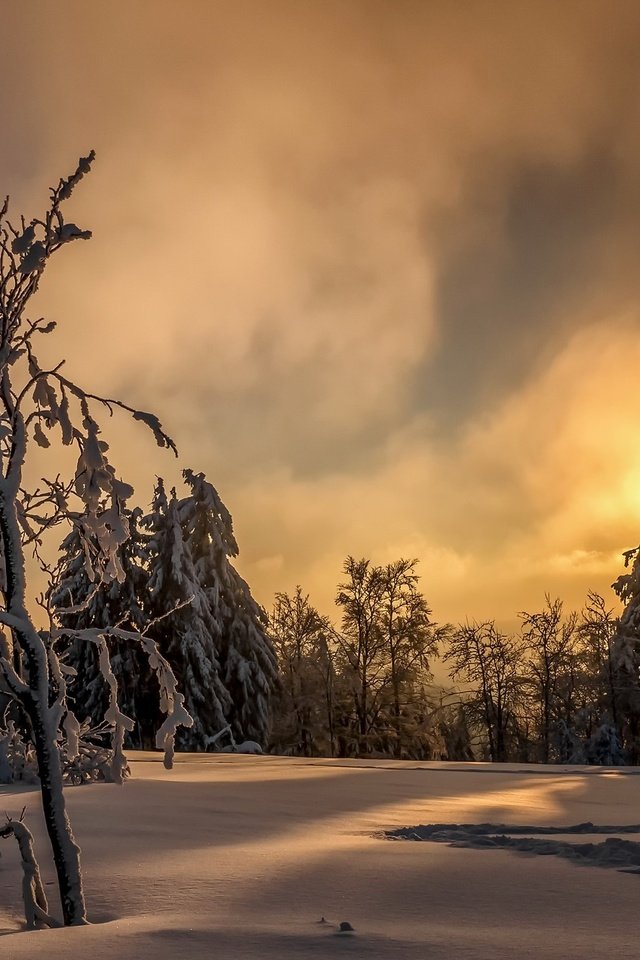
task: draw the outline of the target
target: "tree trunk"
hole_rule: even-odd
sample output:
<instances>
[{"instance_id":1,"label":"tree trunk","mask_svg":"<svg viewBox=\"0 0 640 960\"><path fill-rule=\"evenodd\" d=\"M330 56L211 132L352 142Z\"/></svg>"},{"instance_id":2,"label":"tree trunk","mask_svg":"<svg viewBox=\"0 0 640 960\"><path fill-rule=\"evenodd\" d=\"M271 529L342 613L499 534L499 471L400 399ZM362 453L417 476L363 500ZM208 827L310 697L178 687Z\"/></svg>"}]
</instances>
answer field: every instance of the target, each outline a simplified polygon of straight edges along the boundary
<instances>
[{"instance_id":1,"label":"tree trunk","mask_svg":"<svg viewBox=\"0 0 640 960\"><path fill-rule=\"evenodd\" d=\"M325 699L327 722L330 740L330 749L331 757L335 756L334 710L333 697L333 677L332 668L328 653L328 648L325 646L327 658L327 672L323 677L324 685Z\"/></svg>"},{"instance_id":2,"label":"tree trunk","mask_svg":"<svg viewBox=\"0 0 640 960\"><path fill-rule=\"evenodd\" d=\"M361 695L359 710L359 754L362 755L363 749L363 744L365 740L367 732L368 695L368 685L366 672L363 672L360 691Z\"/></svg>"},{"instance_id":3,"label":"tree trunk","mask_svg":"<svg viewBox=\"0 0 640 960\"><path fill-rule=\"evenodd\" d=\"M51 845L58 881L60 898L65 926L86 924L87 920L80 865L80 848L75 842L66 811L59 751L54 732L50 732L37 702L28 708L32 723L40 781L44 817Z\"/></svg>"},{"instance_id":4,"label":"tree trunk","mask_svg":"<svg viewBox=\"0 0 640 960\"><path fill-rule=\"evenodd\" d=\"M20 628L12 628L14 644L23 653L30 690L20 698L31 721L40 781L44 816L51 844L58 880L60 897L65 925L79 925L87 922L80 867L80 850L75 842L65 808L59 750L56 739L57 729L49 702L49 673L46 647L43 639L33 625L25 607L24 555L16 513L14 487L0 483L0 528L4 549L7 583L6 591L8 612L20 623Z\"/></svg>"}]
</instances>

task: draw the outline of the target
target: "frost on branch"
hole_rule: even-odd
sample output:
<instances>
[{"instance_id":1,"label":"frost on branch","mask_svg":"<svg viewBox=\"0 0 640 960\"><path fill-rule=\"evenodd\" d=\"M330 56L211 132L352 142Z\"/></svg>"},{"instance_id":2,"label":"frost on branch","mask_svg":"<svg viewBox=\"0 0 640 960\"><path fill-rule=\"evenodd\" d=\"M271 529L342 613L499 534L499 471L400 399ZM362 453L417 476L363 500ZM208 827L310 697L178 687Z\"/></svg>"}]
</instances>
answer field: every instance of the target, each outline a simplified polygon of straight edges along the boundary
<instances>
[{"instance_id":1,"label":"frost on branch","mask_svg":"<svg viewBox=\"0 0 640 960\"><path fill-rule=\"evenodd\" d=\"M135 632L142 632L151 620L144 595L148 579L148 536L140 525L142 510L125 511L130 535L119 551L118 558L125 580L95 583L92 572L87 572L83 539L78 528L72 529L64 539L48 598L60 629L79 630L89 627L107 627L115 624ZM125 740L126 747L152 749L159 724L157 683L141 645L112 637L109 641L111 666L119 685L119 705L124 714L136 719L136 728ZM97 645L71 638L57 646L67 669L73 668L79 679L69 686L78 720L92 728L100 726L109 702L109 694L99 666Z\"/></svg>"},{"instance_id":2,"label":"frost on branch","mask_svg":"<svg viewBox=\"0 0 640 960\"><path fill-rule=\"evenodd\" d=\"M64 361L51 365L41 362L40 338L54 332L56 322L30 313L33 298L57 251L92 235L89 229L65 218L63 208L82 178L90 171L95 155L93 151L80 159L74 172L51 189L48 207L40 217L9 219L7 199L0 209L0 624L5 631L0 637L0 758L8 763L19 751L15 732L25 730L25 756L33 748L40 781L45 821L54 856L65 925L79 925L86 921L79 853L64 806L63 781L68 766L86 757L80 728L67 703L65 671L55 650L55 623L50 632L38 631L29 612L25 562L27 550L49 571L41 552L46 532L66 521L79 533L87 574L94 583L118 582L124 576L118 555L129 534L126 503L133 493L132 487L119 478L109 459L109 448L101 433L100 418L120 410L143 422L152 431L158 443L175 452L175 446L156 418L117 400L96 395L63 374ZM73 478L43 477L35 488L26 483L22 473L33 445L49 450L56 444L76 447L78 460ZM116 738L115 770L121 770L122 757L117 745L128 720L118 707L113 689L108 717ZM175 690L165 700L176 723L180 713ZM92 641L108 644L108 633L103 630ZM34 892L35 914L43 909Z\"/></svg>"},{"instance_id":3,"label":"frost on branch","mask_svg":"<svg viewBox=\"0 0 640 960\"><path fill-rule=\"evenodd\" d=\"M166 447L172 450L177 456L177 451L174 443L162 429L159 419L155 415L140 411L134 411L132 415L134 419L145 423L153 433L159 447Z\"/></svg>"},{"instance_id":4,"label":"frost on branch","mask_svg":"<svg viewBox=\"0 0 640 960\"><path fill-rule=\"evenodd\" d=\"M5 717L0 730L0 783L22 782L29 784L37 784L38 776L36 759L32 744L25 740L21 732L14 721Z\"/></svg>"},{"instance_id":5,"label":"frost on branch","mask_svg":"<svg viewBox=\"0 0 640 960\"><path fill-rule=\"evenodd\" d=\"M106 640L102 637L98 642L100 668L109 688L110 701L104 718L106 723L113 729L112 748L113 755L111 769L113 780L118 783L122 783L124 778L124 772L127 766L126 759L124 755L124 739L125 731L134 729L134 721L121 712L118 706L117 697L118 691L117 682L112 670Z\"/></svg>"},{"instance_id":6,"label":"frost on branch","mask_svg":"<svg viewBox=\"0 0 640 960\"><path fill-rule=\"evenodd\" d=\"M184 696L178 692L176 678L168 662L161 654L155 641L141 633L140 640L149 658L149 662L156 675L160 689L160 709L165 715L165 719L156 736L156 746L164 751L164 764L167 769L172 768L175 749L175 739L178 726L189 727L193 726L193 719L184 707Z\"/></svg>"},{"instance_id":7,"label":"frost on branch","mask_svg":"<svg viewBox=\"0 0 640 960\"><path fill-rule=\"evenodd\" d=\"M133 729L135 721L123 714L118 705L118 685L112 669L107 641L112 638L140 644L148 659L149 665L156 677L160 691L160 708L165 718L156 736L156 746L164 751L164 764L169 770L172 766L175 749L175 738L178 726L191 727L194 721L184 706L184 697L178 690L177 680L168 662L161 654L156 643L145 632L139 633L116 627L76 629L75 630L61 629L53 632L53 637L64 636L97 645L100 669L109 689L109 705L105 714L105 726L112 736L111 756L109 763L110 779L121 784L127 775L127 763L124 754L124 733Z\"/></svg>"}]
</instances>

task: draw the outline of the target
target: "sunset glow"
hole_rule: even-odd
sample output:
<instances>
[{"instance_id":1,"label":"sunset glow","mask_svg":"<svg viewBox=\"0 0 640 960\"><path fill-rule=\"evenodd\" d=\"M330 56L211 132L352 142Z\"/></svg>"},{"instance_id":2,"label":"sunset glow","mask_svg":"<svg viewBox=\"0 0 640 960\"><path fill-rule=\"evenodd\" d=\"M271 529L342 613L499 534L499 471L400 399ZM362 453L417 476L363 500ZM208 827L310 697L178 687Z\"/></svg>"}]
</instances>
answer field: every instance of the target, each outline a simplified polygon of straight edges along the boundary
<instances>
[{"instance_id":1,"label":"sunset glow","mask_svg":"<svg viewBox=\"0 0 640 960\"><path fill-rule=\"evenodd\" d=\"M15 211L35 215L47 200L47 188L94 147L96 167L73 199L73 217L94 231L93 241L66 251L42 285L37 308L62 324L46 349L80 381L158 415L180 449L179 463L124 418L109 424L115 461L146 506L157 474L173 485L183 465L206 473L233 514L240 549L239 568L263 606L299 582L322 612L331 615L342 562L348 554L380 562L418 556L423 589L438 621L493 617L506 621L543 603L545 591L578 608L590 587L616 601L608 586L622 571L622 552L640 542L640 436L636 398L640 357L640 66L640 4L595 1L428 3L411 0L234 0L89 4L64 0L58 3L5 3L1 27L13 42L4 52L2 186Z\"/></svg>"}]
</instances>

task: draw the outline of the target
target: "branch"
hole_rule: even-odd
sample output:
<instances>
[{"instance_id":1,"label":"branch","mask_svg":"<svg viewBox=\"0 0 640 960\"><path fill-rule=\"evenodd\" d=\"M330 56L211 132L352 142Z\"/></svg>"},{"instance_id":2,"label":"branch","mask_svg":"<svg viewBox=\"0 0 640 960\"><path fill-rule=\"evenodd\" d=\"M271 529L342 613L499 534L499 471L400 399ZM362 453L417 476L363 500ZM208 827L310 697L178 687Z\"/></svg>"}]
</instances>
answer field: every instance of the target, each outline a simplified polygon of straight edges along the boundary
<instances>
[{"instance_id":1,"label":"branch","mask_svg":"<svg viewBox=\"0 0 640 960\"><path fill-rule=\"evenodd\" d=\"M11 692L16 699L20 699L27 695L30 691L30 687L22 681L9 660L5 657L0 657L0 670Z\"/></svg>"},{"instance_id":2,"label":"branch","mask_svg":"<svg viewBox=\"0 0 640 960\"><path fill-rule=\"evenodd\" d=\"M22 889L27 929L36 929L37 920L49 927L58 928L62 926L57 920L48 914L48 903L42 882L38 863L34 851L33 835L23 822L25 809L24 807L19 821L15 821L8 817L6 825L0 831L0 837L5 838L13 835L17 841L21 857L23 872L23 878Z\"/></svg>"},{"instance_id":3,"label":"branch","mask_svg":"<svg viewBox=\"0 0 640 960\"><path fill-rule=\"evenodd\" d=\"M56 376L66 361L62 360L53 368L49 370L40 370L30 378L16 399L14 407L14 417L19 410L22 402L30 389L40 380L52 376Z\"/></svg>"},{"instance_id":4,"label":"branch","mask_svg":"<svg viewBox=\"0 0 640 960\"><path fill-rule=\"evenodd\" d=\"M119 408L131 414L133 418L146 424L153 433L157 443L161 447L165 447L173 451L176 457L178 456L177 448L173 440L164 432L158 419L155 415L141 411L121 401L86 392L71 381L60 375L56 370L51 372L62 386L64 386L80 400L92 400L105 406L109 411L110 415L113 415L113 408Z\"/></svg>"},{"instance_id":5,"label":"branch","mask_svg":"<svg viewBox=\"0 0 640 960\"><path fill-rule=\"evenodd\" d=\"M0 623L4 624L14 630L21 632L28 632L33 629L30 621L26 618L19 617L4 610L0 610Z\"/></svg>"},{"instance_id":6,"label":"branch","mask_svg":"<svg viewBox=\"0 0 640 960\"><path fill-rule=\"evenodd\" d=\"M51 631L52 640L64 636L95 643L100 651L100 663L106 680L111 689L112 697L110 711L117 711L113 681L115 681L107 655L105 655L107 638L113 638L140 643L148 657L151 668L156 674L160 689L160 706L166 717L156 736L156 746L165 752L164 762L167 769L172 768L175 745L176 730L178 726L192 727L193 719L184 707L184 696L178 692L177 680L170 665L160 652L156 642L146 635L146 630L142 633L126 630L116 627L94 627L81 629L70 629L60 628ZM188 600L178 605L175 609L180 609L192 600ZM171 611L151 623L155 623L175 611ZM120 714L124 720L129 719ZM120 735L117 729L115 734Z\"/></svg>"}]
</instances>

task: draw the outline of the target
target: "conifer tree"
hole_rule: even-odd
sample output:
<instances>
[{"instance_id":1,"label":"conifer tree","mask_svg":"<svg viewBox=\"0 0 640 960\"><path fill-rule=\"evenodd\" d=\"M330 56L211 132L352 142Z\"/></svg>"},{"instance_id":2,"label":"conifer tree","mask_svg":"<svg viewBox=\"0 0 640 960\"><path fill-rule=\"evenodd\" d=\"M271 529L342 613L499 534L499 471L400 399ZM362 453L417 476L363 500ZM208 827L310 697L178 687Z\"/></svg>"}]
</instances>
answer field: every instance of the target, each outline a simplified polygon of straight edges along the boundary
<instances>
[{"instance_id":1,"label":"conifer tree","mask_svg":"<svg viewBox=\"0 0 640 960\"><path fill-rule=\"evenodd\" d=\"M125 513L128 520L130 537L118 550L123 579L95 584L86 562L85 545L77 528L72 529L63 542L54 586L50 590L49 596L62 628L77 630L86 628L119 625L132 630L141 631L148 625L148 588L149 536L141 526L142 510L136 508ZM141 649L115 636L108 640L112 671L118 683L120 707L126 715L136 720L136 728L125 738L128 746L147 747L153 744L159 720L159 693L156 679ZM109 702L109 691L99 663L97 647L72 637L62 647L66 664L76 671L76 679L69 684L69 694L74 704L74 712L80 722L87 720L92 727L99 725L103 718Z\"/></svg>"},{"instance_id":2,"label":"conifer tree","mask_svg":"<svg viewBox=\"0 0 640 960\"><path fill-rule=\"evenodd\" d=\"M633 764L640 763L640 551L640 546L625 552L625 563L628 573L622 575L613 583L613 588L625 607L621 616L612 647L612 663L614 675L614 686L617 693L617 700L620 713L619 722L629 762Z\"/></svg>"},{"instance_id":3,"label":"conifer tree","mask_svg":"<svg viewBox=\"0 0 640 960\"><path fill-rule=\"evenodd\" d=\"M180 505L173 490L167 498L162 480L158 480L151 511L145 519L145 526L150 531L149 602L149 617L158 620L154 635L163 654L172 664L185 698L185 706L194 719L193 726L179 735L177 742L183 750L206 750L210 738L227 724L231 706L230 696L223 683L219 656L221 625L212 613L209 596L201 581L203 564L195 564L188 539L184 538L180 514Z\"/></svg>"},{"instance_id":4,"label":"conifer tree","mask_svg":"<svg viewBox=\"0 0 640 960\"><path fill-rule=\"evenodd\" d=\"M269 730L270 697L278 673L272 646L266 634L266 616L229 560L238 553L230 515L213 486L201 475L186 469L183 474L192 494L179 500L174 490L168 498L162 480L158 480L150 513L142 518L139 508L129 514L131 538L120 550L121 581L96 586L86 565L82 538L74 531L65 539L58 583L51 596L63 625L74 629L118 623L143 631L153 622L153 634L163 654L173 666L195 725L177 735L180 748L188 750L208 749L217 733L229 726L234 741L253 740L266 744ZM114 637L109 641L112 669L120 685L122 710L137 721L128 741L130 746L148 746L160 720L157 686L142 656ZM74 686L78 718L98 722L109 696L94 648L73 640L67 644L66 660L79 674Z\"/></svg>"},{"instance_id":5,"label":"conifer tree","mask_svg":"<svg viewBox=\"0 0 640 960\"><path fill-rule=\"evenodd\" d=\"M185 470L183 476L192 493L178 503L178 513L186 547L192 559L197 582L205 596L209 615L215 625L222 682L228 694L227 720L236 740L255 740L262 745L266 742L269 731L270 699L277 678L277 664L272 645L267 633L267 615L253 598L247 584L229 561L239 553L232 525L232 518L212 484L208 482L203 474Z\"/></svg>"}]
</instances>

